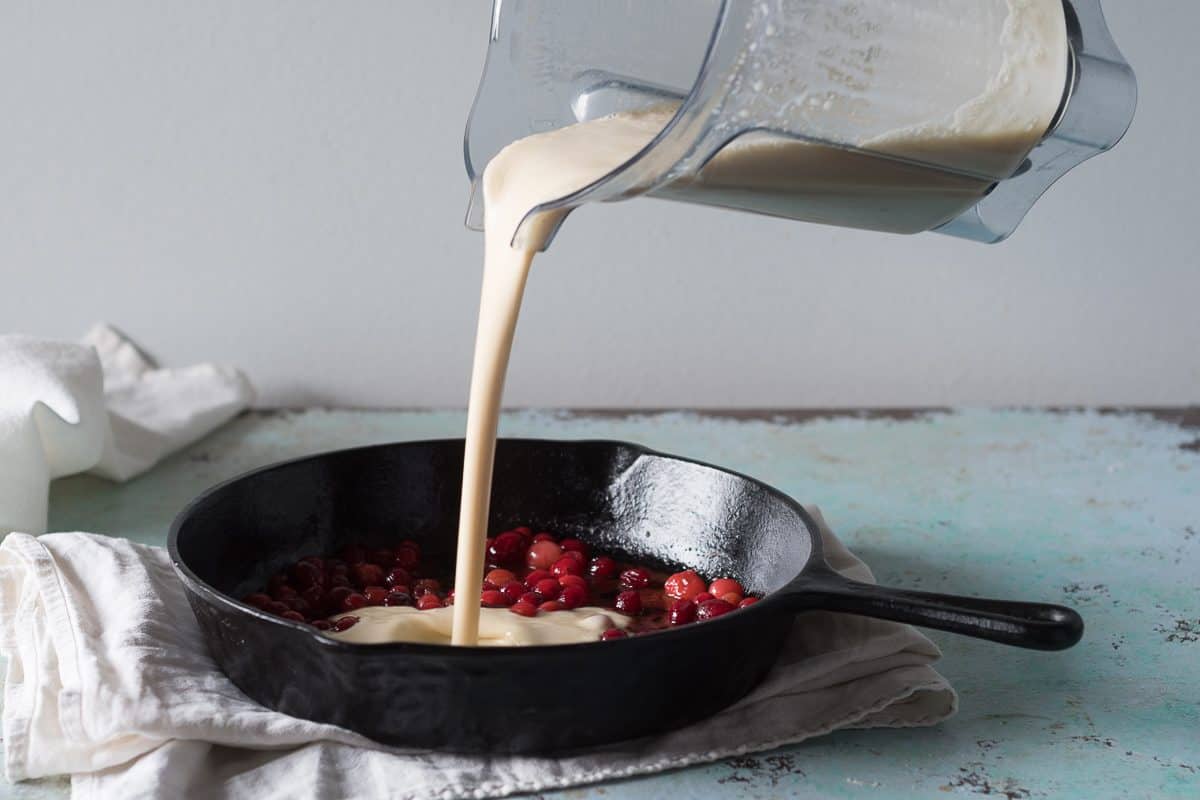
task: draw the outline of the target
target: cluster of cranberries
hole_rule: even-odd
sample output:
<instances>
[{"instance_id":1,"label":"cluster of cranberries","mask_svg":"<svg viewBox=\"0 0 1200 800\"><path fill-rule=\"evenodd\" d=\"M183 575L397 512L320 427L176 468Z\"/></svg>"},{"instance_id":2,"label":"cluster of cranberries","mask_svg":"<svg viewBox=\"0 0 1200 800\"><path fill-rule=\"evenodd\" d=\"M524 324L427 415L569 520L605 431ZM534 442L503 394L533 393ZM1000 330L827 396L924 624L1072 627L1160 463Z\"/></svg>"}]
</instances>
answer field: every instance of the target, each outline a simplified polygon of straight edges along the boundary
<instances>
[{"instance_id":1,"label":"cluster of cranberries","mask_svg":"<svg viewBox=\"0 0 1200 800\"><path fill-rule=\"evenodd\" d=\"M368 549L356 544L345 547L335 557L308 556L270 578L264 590L243 597L245 603L289 620L307 623L318 629L342 631L356 623L359 619L351 614L330 622L328 617L357 610L367 606L409 606L424 610L441 607L451 600L443 593L441 580L422 576L420 569L421 551L416 541L404 540L395 548Z\"/></svg>"},{"instance_id":2,"label":"cluster of cranberries","mask_svg":"<svg viewBox=\"0 0 1200 800\"><path fill-rule=\"evenodd\" d=\"M589 605L609 608L635 618L629 632L644 632L713 618L758 601L747 595L738 581L726 578L708 583L692 570L666 575L635 564L620 562L610 556L591 553L588 545L576 538L560 538L550 533L533 534L528 527L519 527L499 534L487 541L487 560L490 570L485 574L481 602L485 607L508 607L511 612L526 616ZM604 632L603 639L623 638L629 634L616 628Z\"/></svg>"},{"instance_id":3,"label":"cluster of cranberries","mask_svg":"<svg viewBox=\"0 0 1200 800\"><path fill-rule=\"evenodd\" d=\"M529 527L518 527L489 538L486 544L486 571L479 600L483 607L502 608L526 617L589 605L610 608L635 619L627 631L616 628L605 631L602 639L624 638L630 634L711 619L757 602L735 579L721 578L708 583L692 569L669 575L592 552L586 543L574 538L560 538L548 532L534 534ZM270 579L265 591L246 596L243 601L268 612L324 630L344 631L359 620L352 612L366 606L414 606L422 611L453 604L454 592L443 593L440 580L422 576L419 545L407 540L394 549L368 549L352 544L333 558L307 557ZM326 618L344 613L331 623Z\"/></svg>"}]
</instances>

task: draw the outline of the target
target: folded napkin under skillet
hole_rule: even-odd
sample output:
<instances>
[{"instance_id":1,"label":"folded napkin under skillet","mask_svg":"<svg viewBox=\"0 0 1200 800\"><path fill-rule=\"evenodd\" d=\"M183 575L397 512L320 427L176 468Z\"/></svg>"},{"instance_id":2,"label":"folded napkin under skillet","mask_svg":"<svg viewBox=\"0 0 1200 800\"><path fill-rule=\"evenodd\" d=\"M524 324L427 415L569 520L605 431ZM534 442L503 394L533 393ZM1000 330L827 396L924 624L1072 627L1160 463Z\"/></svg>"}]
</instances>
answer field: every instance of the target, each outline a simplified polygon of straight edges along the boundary
<instances>
[{"instance_id":1,"label":"folded napkin under skillet","mask_svg":"<svg viewBox=\"0 0 1200 800\"><path fill-rule=\"evenodd\" d=\"M936 724L955 712L957 699L949 684L930 666L940 655L931 641L907 625L817 611L800 616L774 670L754 692L711 718L677 731L561 757L484 757L387 749L346 730L278 714L247 699L214 665L164 549L86 533L58 533L37 538L13 533L0 546L0 649L8 658L3 725L6 771L10 781L69 773L76 798L274 798L327 797L400 799L482 797L545 790L658 771L771 748L848 727L910 727ZM810 509L821 528L827 557L832 567L857 580L873 580L870 571L832 535L817 509ZM263 653L264 668L269 670L271 653Z\"/></svg>"}]
</instances>

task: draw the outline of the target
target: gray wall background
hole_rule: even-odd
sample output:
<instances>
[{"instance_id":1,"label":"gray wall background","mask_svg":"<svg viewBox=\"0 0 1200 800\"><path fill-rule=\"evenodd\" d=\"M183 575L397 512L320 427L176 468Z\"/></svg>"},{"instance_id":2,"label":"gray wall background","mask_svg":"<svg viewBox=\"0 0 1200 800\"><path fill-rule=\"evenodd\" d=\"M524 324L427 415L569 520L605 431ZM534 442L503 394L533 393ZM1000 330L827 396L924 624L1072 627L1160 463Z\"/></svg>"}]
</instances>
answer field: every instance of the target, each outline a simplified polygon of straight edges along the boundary
<instances>
[{"instance_id":1,"label":"gray wall background","mask_svg":"<svg viewBox=\"0 0 1200 800\"><path fill-rule=\"evenodd\" d=\"M460 137L484 55L490 2L250 0L64 2L60 0L0 0L0 329L73 339L100 318L121 326L168 364L215 360L241 365L259 385L263 405L458 406L465 401L483 239L462 227L467 191ZM902 237L832 229L647 200L585 209L574 216L532 277L509 380L508 404L582 406L769 406L1094 403L1192 403L1200 401L1200 271L1197 267L1197 78L1200 74L1200 2L1108 0L1109 20L1142 85L1139 115L1121 146L1073 173L1045 197L1011 241L991 248L933 235Z\"/></svg>"}]
</instances>

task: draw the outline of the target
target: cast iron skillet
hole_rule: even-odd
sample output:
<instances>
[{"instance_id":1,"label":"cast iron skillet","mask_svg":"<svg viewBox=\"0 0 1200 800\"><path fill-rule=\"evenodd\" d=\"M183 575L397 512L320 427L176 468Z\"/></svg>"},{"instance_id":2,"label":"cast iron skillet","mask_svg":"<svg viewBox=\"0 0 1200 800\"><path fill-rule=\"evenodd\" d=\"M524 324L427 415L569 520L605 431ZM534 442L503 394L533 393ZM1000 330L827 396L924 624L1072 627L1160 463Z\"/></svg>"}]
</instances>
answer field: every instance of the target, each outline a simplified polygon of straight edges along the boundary
<instances>
[{"instance_id":1,"label":"cast iron skillet","mask_svg":"<svg viewBox=\"0 0 1200 800\"><path fill-rule=\"evenodd\" d=\"M276 618L235 600L261 586L268 575L305 555L332 552L353 538L380 545L408 536L421 541L426 560L452 565L463 450L461 439L381 445L311 456L254 471L208 490L176 517L168 548L215 660L241 690L265 706L296 716L343 726L390 745L468 752L523 753L563 750L627 739L683 726L733 703L762 681L799 611L824 609L902 621L1030 648L1061 650L1079 641L1084 623L1074 611L1060 606L954 597L878 587L843 579L826 565L815 523L796 502L769 486L738 474L620 442L501 440L497 450L490 531L523 524L556 531L658 567L691 567L708 576L732 576L766 599L752 607L703 623L629 639L564 646L471 649L419 644L356 645L329 639L305 625Z\"/></svg>"}]
</instances>

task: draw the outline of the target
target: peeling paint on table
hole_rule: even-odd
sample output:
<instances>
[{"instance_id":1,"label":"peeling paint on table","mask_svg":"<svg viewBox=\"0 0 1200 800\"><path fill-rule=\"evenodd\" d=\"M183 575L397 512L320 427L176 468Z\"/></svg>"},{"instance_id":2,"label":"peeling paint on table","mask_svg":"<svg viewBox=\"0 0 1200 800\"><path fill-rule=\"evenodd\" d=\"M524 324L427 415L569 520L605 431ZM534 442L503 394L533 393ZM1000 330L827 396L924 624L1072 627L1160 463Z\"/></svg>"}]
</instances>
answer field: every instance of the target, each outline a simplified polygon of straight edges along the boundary
<instances>
[{"instance_id":1,"label":"peeling paint on table","mask_svg":"<svg viewBox=\"0 0 1200 800\"><path fill-rule=\"evenodd\" d=\"M718 463L765 480L803 501L818 503L839 535L873 568L880 582L924 590L1062 602L1078 608L1088 625L1082 644L1061 654L1034 653L932 632L945 654L938 667L962 694L959 716L932 729L844 731L808 743L666 774L545 795L554 798L934 797L988 795L1008 798L1199 797L1200 784L1200 421L1196 412L1143 413L1058 411L939 411L874 415L756 413L736 415L512 412L502 420L503 435L630 439L661 450ZM463 415L450 412L311 411L249 414L131 483L119 487L89 476L61 480L52 487L52 528L91 530L161 545L171 518L197 491L251 467L320 450L388 441L462 435ZM63 782L0 789L0 797L58 797L66 790Z\"/></svg>"}]
</instances>

